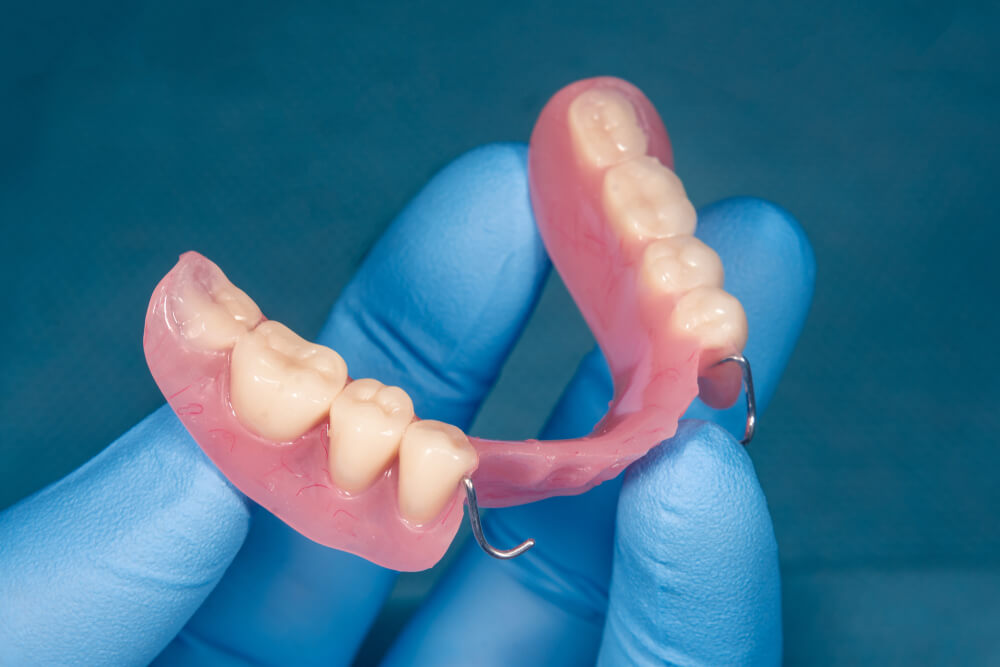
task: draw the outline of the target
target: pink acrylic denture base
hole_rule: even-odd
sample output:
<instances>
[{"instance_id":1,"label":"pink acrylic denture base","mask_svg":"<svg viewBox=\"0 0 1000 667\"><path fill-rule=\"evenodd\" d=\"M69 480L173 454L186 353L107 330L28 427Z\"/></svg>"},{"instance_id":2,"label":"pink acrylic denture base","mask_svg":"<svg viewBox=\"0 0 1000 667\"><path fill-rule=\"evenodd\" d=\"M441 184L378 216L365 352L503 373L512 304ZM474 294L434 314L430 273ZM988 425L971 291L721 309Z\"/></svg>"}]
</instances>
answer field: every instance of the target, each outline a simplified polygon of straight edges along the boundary
<instances>
[{"instance_id":1,"label":"pink acrylic denture base","mask_svg":"<svg viewBox=\"0 0 1000 667\"><path fill-rule=\"evenodd\" d=\"M647 153L672 168L672 152L665 127L650 101L634 86L618 78L602 77L579 81L560 90L544 107L532 133L529 155L530 192L534 216L549 255L605 355L611 370L616 394L606 415L589 436L570 440L511 442L472 439L480 455L479 468L473 477L481 503L486 506L515 505L557 495L579 494L614 476L654 446L675 434L678 420L698 393L699 349L693 340L671 336L667 327L674 300L640 293L637 273L642 245L621 239L604 216L601 198L604 169L590 167L577 158L568 124L569 104L585 91L596 88L618 92L631 102L648 140Z\"/></svg>"},{"instance_id":2,"label":"pink acrylic denture base","mask_svg":"<svg viewBox=\"0 0 1000 667\"><path fill-rule=\"evenodd\" d=\"M481 505L489 507L516 505L553 496L581 493L614 476L653 447L674 434L679 419L697 393L701 352L693 340L668 335L672 299L644 294L638 288L637 266L641 247L620 239L604 218L600 198L604 170L592 168L576 159L567 122L568 103L592 87L618 91L632 103L648 139L647 153L672 167L672 156L666 131L650 101L633 85L612 77L575 82L555 95L542 111L531 138L529 170L533 211L548 252L606 356L614 378L615 394L607 414L588 437L554 441L499 441L471 438L480 458L473 476ZM197 253L186 253L155 289L147 314L144 347L149 368L163 394L198 444L236 487L308 538L396 570L423 570L440 560L454 536L463 515L461 488L434 522L416 527L401 519L397 507L397 462L367 491L353 497L335 487L327 472L328 426L321 424L291 443L275 443L253 434L239 422L228 400L229 352L208 352L186 344L172 315L171 303L184 288L208 289L219 268Z\"/></svg>"},{"instance_id":3,"label":"pink acrylic denture base","mask_svg":"<svg viewBox=\"0 0 1000 667\"><path fill-rule=\"evenodd\" d=\"M396 500L398 469L396 462L372 487L354 497L334 487L328 472L328 426L322 423L291 443L276 443L254 434L241 424L229 402L229 351L210 352L187 345L172 314L172 302L185 287L207 290L220 270L216 265L196 252L187 252L156 288L147 311L144 344L146 359L157 385L190 434L230 481L246 495L304 535L317 542L360 556L385 567L408 572L430 568L440 559L453 539L464 514L458 491L443 512L430 524L416 528L399 517Z\"/></svg>"}]
</instances>

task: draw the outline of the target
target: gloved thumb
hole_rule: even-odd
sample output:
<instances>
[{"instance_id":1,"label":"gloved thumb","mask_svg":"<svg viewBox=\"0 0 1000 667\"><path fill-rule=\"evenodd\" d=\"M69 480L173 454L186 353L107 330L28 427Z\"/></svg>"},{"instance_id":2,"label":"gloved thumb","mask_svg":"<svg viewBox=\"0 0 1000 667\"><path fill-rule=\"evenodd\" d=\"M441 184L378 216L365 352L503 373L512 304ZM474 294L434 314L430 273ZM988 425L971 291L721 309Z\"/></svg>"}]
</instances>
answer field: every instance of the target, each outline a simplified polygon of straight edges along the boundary
<instances>
[{"instance_id":1,"label":"gloved thumb","mask_svg":"<svg viewBox=\"0 0 1000 667\"><path fill-rule=\"evenodd\" d=\"M630 664L779 665L782 645L779 571L776 541L766 503L747 452L728 432L713 423L690 420L681 423L676 436L658 447L628 470L619 500L609 606L599 657L601 665Z\"/></svg>"}]
</instances>

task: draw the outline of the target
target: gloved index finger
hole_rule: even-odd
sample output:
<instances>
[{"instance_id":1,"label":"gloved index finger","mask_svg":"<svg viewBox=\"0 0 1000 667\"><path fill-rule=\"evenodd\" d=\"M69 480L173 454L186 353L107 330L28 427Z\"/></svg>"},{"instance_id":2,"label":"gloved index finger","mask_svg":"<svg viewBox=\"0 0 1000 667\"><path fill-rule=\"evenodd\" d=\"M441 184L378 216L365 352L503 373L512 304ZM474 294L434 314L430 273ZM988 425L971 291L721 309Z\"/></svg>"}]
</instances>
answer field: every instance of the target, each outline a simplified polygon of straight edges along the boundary
<instances>
[{"instance_id":1,"label":"gloved index finger","mask_svg":"<svg viewBox=\"0 0 1000 667\"><path fill-rule=\"evenodd\" d=\"M435 176L383 235L339 298L318 340L341 353L353 378L371 377L407 390L420 418L440 419L465 429L488 392L529 314L549 269L547 259L530 214L524 145L493 145L466 154ZM163 658L163 662L211 662L224 653L262 662L303 664L348 662L385 598L396 574L350 555L315 545L267 514L259 516L243 551L217 589Z\"/></svg>"}]
</instances>

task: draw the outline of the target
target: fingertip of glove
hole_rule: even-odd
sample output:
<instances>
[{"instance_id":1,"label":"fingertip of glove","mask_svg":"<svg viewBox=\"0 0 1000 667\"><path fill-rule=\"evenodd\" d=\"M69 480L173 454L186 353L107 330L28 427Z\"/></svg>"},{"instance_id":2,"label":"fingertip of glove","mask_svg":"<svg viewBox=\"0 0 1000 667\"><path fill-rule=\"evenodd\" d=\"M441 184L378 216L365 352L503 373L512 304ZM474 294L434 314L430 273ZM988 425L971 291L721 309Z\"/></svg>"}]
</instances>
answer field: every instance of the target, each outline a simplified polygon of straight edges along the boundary
<instances>
[{"instance_id":1,"label":"fingertip of glove","mask_svg":"<svg viewBox=\"0 0 1000 667\"><path fill-rule=\"evenodd\" d=\"M629 469L619 501L610 603L600 662L730 664L778 664L781 651L780 584L776 544L766 504L746 451L722 428L712 423L689 420L681 423L676 435Z\"/></svg>"},{"instance_id":2,"label":"fingertip of glove","mask_svg":"<svg viewBox=\"0 0 1000 667\"><path fill-rule=\"evenodd\" d=\"M461 155L437 173L410 202L381 237L336 303L318 342L337 348L355 376L368 376L401 386L411 393L420 414L465 426L495 381L501 367L537 301L548 274L549 262L531 212L525 146L517 144L488 144Z\"/></svg>"},{"instance_id":3,"label":"fingertip of glove","mask_svg":"<svg viewBox=\"0 0 1000 667\"><path fill-rule=\"evenodd\" d=\"M681 422L675 436L656 448L629 469L623 486L618 509L618 540L630 548L645 551L663 549L683 560L685 548L704 553L706 549L735 554L740 549L750 552L774 555L776 550L766 503L747 452L722 427L710 422L686 420Z\"/></svg>"},{"instance_id":4,"label":"fingertip of glove","mask_svg":"<svg viewBox=\"0 0 1000 667\"><path fill-rule=\"evenodd\" d=\"M804 228L790 212L777 204L761 198L742 196L723 199L700 210L698 235L722 255L728 273L754 273L763 269L796 278L795 284L799 289L798 298L806 304L811 300L816 270L815 254ZM746 271L739 265L745 262L755 262L761 257L767 257L771 260L763 266Z\"/></svg>"},{"instance_id":5,"label":"fingertip of glove","mask_svg":"<svg viewBox=\"0 0 1000 667\"><path fill-rule=\"evenodd\" d=\"M469 220L468 228L471 233L484 235L495 243L496 250L505 252L519 263L528 263L531 269L523 271L526 276L547 273L549 262L531 210L529 181L527 164L528 148L526 144L514 142L496 142L471 149L451 162L440 174L442 192L450 192L476 204L473 209L477 219Z\"/></svg>"}]
</instances>

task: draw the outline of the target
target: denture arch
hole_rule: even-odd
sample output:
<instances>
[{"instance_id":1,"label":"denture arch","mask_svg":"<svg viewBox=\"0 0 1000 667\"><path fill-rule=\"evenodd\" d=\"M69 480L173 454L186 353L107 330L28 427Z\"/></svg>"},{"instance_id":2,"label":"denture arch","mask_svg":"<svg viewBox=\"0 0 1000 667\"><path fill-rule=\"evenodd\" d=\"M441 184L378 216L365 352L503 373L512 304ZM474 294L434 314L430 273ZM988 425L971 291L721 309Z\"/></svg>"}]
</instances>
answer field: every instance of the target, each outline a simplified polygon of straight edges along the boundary
<instances>
[{"instance_id":1,"label":"denture arch","mask_svg":"<svg viewBox=\"0 0 1000 667\"><path fill-rule=\"evenodd\" d=\"M143 347L154 380L195 440L237 488L307 537L399 571L431 567L444 553L459 528L468 477L483 507L501 507L583 492L612 477L675 432L679 418L698 394L713 407L727 407L738 398L742 380L739 366L718 363L741 353L747 338L747 322L739 302L723 290L723 270L715 251L693 237L697 217L675 172L665 127L648 99L634 86L617 78L603 77L576 82L558 92L544 107L531 136L529 171L532 207L544 244L609 363L616 391L607 413L587 437L553 441L500 441L469 437L450 424L418 419L407 392L370 378L352 379L342 357L335 350L306 341L280 323L265 319L251 298L234 286L214 263L194 252L186 253L155 289L147 313Z\"/></svg>"}]
</instances>

